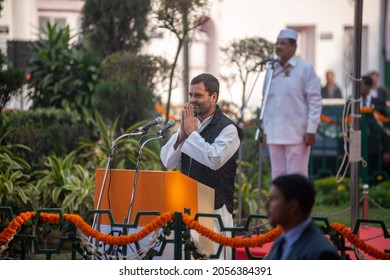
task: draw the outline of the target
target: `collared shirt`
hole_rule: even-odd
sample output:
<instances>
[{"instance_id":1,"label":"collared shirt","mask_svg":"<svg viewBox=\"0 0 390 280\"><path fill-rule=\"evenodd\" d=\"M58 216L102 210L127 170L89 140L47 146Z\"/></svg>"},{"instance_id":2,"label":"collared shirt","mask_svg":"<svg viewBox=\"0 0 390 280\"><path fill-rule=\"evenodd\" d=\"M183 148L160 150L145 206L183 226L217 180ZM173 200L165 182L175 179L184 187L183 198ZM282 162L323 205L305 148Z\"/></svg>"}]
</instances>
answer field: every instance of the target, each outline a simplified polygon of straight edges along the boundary
<instances>
[{"instance_id":1,"label":"collared shirt","mask_svg":"<svg viewBox=\"0 0 390 280\"><path fill-rule=\"evenodd\" d=\"M214 170L221 168L234 154L240 146L240 141L236 127L232 124L226 126L212 144L205 141L203 137L199 134L210 122L213 115L200 122L198 119L198 126L197 131L192 132L177 148L175 151L174 145L177 141L180 129L176 132L162 148L160 152L160 157L165 167L169 169L173 169L179 165L181 161L181 153L185 153L185 154L206 166Z\"/></svg>"},{"instance_id":2,"label":"collared shirt","mask_svg":"<svg viewBox=\"0 0 390 280\"><path fill-rule=\"evenodd\" d=\"M371 88L369 92L369 95L367 95L375 98L378 98L378 89L376 88Z\"/></svg>"},{"instance_id":3,"label":"collared shirt","mask_svg":"<svg viewBox=\"0 0 390 280\"><path fill-rule=\"evenodd\" d=\"M283 248L283 253L281 257L282 260L286 260L289 255L295 242L299 239L305 229L311 222L311 218L309 218L297 226L290 230L284 234L285 242Z\"/></svg>"},{"instance_id":4,"label":"collared shirt","mask_svg":"<svg viewBox=\"0 0 390 280\"><path fill-rule=\"evenodd\" d=\"M298 58L297 56L293 56L284 67L277 61L274 65L274 69L271 83L267 99L264 106L264 126L268 144L300 144L304 142L304 137L305 133L315 133L320 122L320 116L322 108L322 102L320 82L312 66L307 62Z\"/></svg>"},{"instance_id":5,"label":"collared shirt","mask_svg":"<svg viewBox=\"0 0 390 280\"><path fill-rule=\"evenodd\" d=\"M364 97L362 96L361 95L360 107L370 107L372 98L372 96L368 95L365 98L366 99L364 102ZM365 105L364 103L365 101Z\"/></svg>"}]
</instances>

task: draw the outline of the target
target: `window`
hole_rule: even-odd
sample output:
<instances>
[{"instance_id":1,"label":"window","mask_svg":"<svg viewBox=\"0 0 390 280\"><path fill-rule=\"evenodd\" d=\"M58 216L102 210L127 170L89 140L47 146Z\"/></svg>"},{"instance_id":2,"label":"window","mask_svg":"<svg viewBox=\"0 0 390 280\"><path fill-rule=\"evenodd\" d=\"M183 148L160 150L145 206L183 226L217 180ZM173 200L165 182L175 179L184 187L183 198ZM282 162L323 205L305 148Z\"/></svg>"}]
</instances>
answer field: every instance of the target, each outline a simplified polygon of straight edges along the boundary
<instances>
[{"instance_id":1,"label":"window","mask_svg":"<svg viewBox=\"0 0 390 280\"><path fill-rule=\"evenodd\" d=\"M47 30L47 24L49 23L52 25L56 24L58 28L62 28L61 29L66 27L66 20L65 18L61 18L51 17L50 17L43 16L39 17L39 30L40 34L45 33Z\"/></svg>"}]
</instances>

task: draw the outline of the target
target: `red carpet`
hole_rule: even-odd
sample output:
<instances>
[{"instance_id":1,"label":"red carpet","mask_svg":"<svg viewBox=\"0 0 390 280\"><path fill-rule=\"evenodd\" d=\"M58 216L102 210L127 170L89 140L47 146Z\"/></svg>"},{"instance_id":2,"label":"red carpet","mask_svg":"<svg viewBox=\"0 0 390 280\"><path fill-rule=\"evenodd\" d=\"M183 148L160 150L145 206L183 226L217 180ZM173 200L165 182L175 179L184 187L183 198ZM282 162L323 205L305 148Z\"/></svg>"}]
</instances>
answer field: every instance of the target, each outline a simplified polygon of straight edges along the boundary
<instances>
[{"instance_id":1,"label":"red carpet","mask_svg":"<svg viewBox=\"0 0 390 280\"><path fill-rule=\"evenodd\" d=\"M372 227L365 228L360 226L359 237L367 242L365 243L375 248L382 251L386 250L390 250L390 238L384 238L382 228ZM370 260L374 260L376 259L366 254L359 250L361 252L365 259ZM348 255L349 255L351 259L356 259L354 252L350 251L348 251ZM346 246L350 246L350 242L346 241Z\"/></svg>"},{"instance_id":2,"label":"red carpet","mask_svg":"<svg viewBox=\"0 0 390 280\"><path fill-rule=\"evenodd\" d=\"M382 228L370 227L366 228L362 227L360 228L359 237L364 240L365 240L367 244L377 249L382 251L386 250L390 250L390 238L384 238ZM263 246L256 248L251 248L249 253L253 256L260 257L262 258L268 253L272 246L272 243L268 243ZM248 255L244 248L238 248L236 251L236 260L248 260ZM352 251L347 251L347 253L351 259L356 259L356 254ZM364 258L368 260L374 260L374 258L360 251ZM350 243L346 240L346 246L349 247Z\"/></svg>"}]
</instances>

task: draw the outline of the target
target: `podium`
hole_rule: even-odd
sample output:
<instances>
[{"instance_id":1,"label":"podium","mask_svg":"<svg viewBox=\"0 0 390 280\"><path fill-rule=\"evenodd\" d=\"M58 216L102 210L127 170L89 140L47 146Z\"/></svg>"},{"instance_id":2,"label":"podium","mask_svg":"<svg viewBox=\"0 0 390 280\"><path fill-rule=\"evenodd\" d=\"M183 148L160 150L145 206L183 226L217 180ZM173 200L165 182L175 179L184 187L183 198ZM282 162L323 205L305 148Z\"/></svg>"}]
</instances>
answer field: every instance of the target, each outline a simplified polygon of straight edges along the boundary
<instances>
[{"instance_id":1,"label":"podium","mask_svg":"<svg viewBox=\"0 0 390 280\"><path fill-rule=\"evenodd\" d=\"M129 224L133 223L138 212L145 211L158 211L161 213L174 211L183 212L185 208L189 208L192 218L197 213L214 213L214 189L211 188L177 171L157 171L143 170L138 172L137 182L134 197L134 201ZM99 209L97 209L99 197L101 190L105 172L104 168L95 170L95 194L94 207L96 210L111 210L115 223L121 224L126 223L130 205L135 175L135 170L131 170L113 169L108 172L103 192L101 198ZM210 229L214 230L214 220L209 218L202 217L198 220L202 225ZM156 217L144 215L139 220L138 226L144 226ZM199 241L200 245L207 251L211 250L209 240L200 236ZM101 225L106 225L111 224L107 215L102 215L101 220Z\"/></svg>"}]
</instances>

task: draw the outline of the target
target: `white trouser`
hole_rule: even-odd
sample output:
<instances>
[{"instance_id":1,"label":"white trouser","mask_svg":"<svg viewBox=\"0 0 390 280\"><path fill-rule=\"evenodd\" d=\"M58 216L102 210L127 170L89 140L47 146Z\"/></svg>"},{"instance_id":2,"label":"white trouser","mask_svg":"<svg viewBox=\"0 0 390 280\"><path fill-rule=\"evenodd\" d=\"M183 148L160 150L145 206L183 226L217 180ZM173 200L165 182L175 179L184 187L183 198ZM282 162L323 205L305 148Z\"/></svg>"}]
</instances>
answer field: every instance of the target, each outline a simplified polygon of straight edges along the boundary
<instances>
[{"instance_id":1,"label":"white trouser","mask_svg":"<svg viewBox=\"0 0 390 280\"><path fill-rule=\"evenodd\" d=\"M221 217L223 225L226 229L226 227L230 228L233 227L233 218L232 214L228 211L225 205L224 206L214 211L215 214L219 214ZM219 258L221 260L231 260L232 258L232 248L227 246L223 247L223 248ZM230 231L226 232L221 232L221 228L219 223L217 219L215 219L214 222L214 231L223 235L227 237L231 237L231 233ZM215 243L214 248L214 253L216 253L219 247L219 243Z\"/></svg>"},{"instance_id":2,"label":"white trouser","mask_svg":"<svg viewBox=\"0 0 390 280\"><path fill-rule=\"evenodd\" d=\"M310 146L308 146L304 144L283 145L269 144L269 148L271 167L272 179L282 175L289 174L298 173L307 177L308 177L308 170L310 151Z\"/></svg>"},{"instance_id":3,"label":"white trouser","mask_svg":"<svg viewBox=\"0 0 390 280\"><path fill-rule=\"evenodd\" d=\"M225 205L224 206L218 209L214 210L214 214L216 214L220 215L222 221L222 225L226 228L230 228L233 227L233 218L232 214L229 213ZM227 246L222 248L222 251L220 255L219 260L231 260L232 258L232 248ZM221 227L217 218L215 218L214 221L214 232L223 235L227 237L231 237L231 232L221 232ZM211 250L208 254L216 254L218 251L220 244L215 242L212 242L211 246ZM197 231L193 230L191 230L191 235L193 239L199 241L200 235Z\"/></svg>"}]
</instances>

